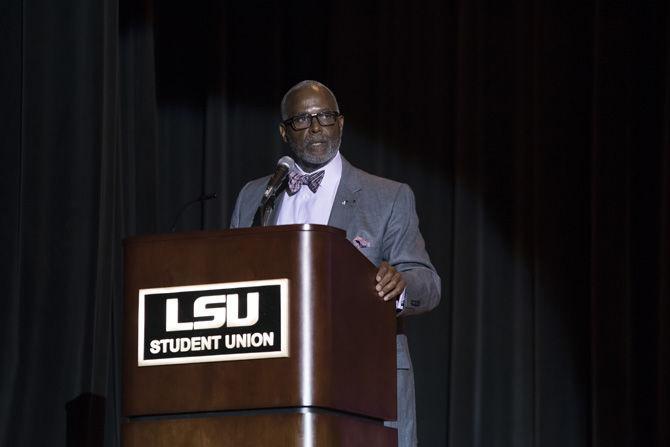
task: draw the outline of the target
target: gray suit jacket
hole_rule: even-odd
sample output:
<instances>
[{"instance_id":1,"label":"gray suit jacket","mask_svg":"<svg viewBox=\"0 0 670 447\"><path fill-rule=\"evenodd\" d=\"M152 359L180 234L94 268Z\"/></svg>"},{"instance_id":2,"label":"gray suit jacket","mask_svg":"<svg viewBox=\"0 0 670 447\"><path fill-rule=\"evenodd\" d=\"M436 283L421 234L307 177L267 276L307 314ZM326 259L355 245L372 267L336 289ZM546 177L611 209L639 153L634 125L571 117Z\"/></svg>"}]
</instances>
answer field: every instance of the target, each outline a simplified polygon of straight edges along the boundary
<instances>
[{"instance_id":1,"label":"gray suit jacket","mask_svg":"<svg viewBox=\"0 0 670 447\"><path fill-rule=\"evenodd\" d=\"M363 238L365 246L354 244L376 266L385 260L403 274L407 286L405 309L398 315L403 316L425 312L435 307L440 301L440 279L431 263L418 227L418 218L415 211L414 196L408 185L372 175L354 167L342 156L342 176L335 198L328 225L345 230L350 242L358 237ZM255 214L270 176L266 176L247 183L240 192L231 219L231 228L251 226ZM271 220L274 224L285 193L280 193Z\"/></svg>"},{"instance_id":2,"label":"gray suit jacket","mask_svg":"<svg viewBox=\"0 0 670 447\"><path fill-rule=\"evenodd\" d=\"M328 225L346 230L347 239L354 242L357 237L364 242L353 244L377 267L384 259L401 272L407 285L405 308L398 315L403 316L429 311L439 303L441 290L440 279L431 263L418 227L418 219L415 209L414 196L408 185L375 176L354 167L342 157L342 177L336 194ZM399 446L415 445L414 404L414 391L410 359L405 337L397 342L398 392L398 425L400 440ZM270 176L248 182L239 194L231 220L231 228L251 226L253 219ZM286 194L282 192L279 196L270 222L276 223L278 211ZM409 376L406 380L401 377L401 371L406 371Z\"/></svg>"}]
</instances>

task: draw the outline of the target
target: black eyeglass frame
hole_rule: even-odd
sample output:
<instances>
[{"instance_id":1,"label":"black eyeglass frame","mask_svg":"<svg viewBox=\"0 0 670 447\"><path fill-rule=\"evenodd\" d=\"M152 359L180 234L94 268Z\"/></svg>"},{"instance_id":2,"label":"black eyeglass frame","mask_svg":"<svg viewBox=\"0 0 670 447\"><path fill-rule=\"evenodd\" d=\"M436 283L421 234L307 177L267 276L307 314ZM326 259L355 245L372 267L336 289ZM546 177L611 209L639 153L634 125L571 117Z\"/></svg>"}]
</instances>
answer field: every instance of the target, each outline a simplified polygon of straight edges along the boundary
<instances>
[{"instance_id":1,"label":"black eyeglass frame","mask_svg":"<svg viewBox=\"0 0 670 447\"><path fill-rule=\"evenodd\" d=\"M294 116L282 122L285 126L289 126L295 131L299 131L307 129L311 127L313 123L313 119L316 118L320 126L326 127L330 127L336 123L338 118L343 115L338 111L323 111L318 113L310 114L307 113ZM296 128L294 124L294 120L301 118L306 118L308 117L310 118L309 125L303 128ZM321 118L325 116L330 116L336 119L332 124L323 124Z\"/></svg>"}]
</instances>

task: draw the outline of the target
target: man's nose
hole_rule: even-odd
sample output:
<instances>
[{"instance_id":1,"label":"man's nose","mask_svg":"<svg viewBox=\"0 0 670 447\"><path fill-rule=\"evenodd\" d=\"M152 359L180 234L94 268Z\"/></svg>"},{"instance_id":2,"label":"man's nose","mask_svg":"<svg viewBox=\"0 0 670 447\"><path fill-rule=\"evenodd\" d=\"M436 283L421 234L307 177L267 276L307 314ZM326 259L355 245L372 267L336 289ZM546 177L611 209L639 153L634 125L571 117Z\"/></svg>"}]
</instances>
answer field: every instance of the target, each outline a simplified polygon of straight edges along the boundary
<instances>
[{"instance_id":1,"label":"man's nose","mask_svg":"<svg viewBox=\"0 0 670 447\"><path fill-rule=\"evenodd\" d=\"M322 130L320 125L316 116L312 116L310 124L310 132L313 133L318 133Z\"/></svg>"}]
</instances>

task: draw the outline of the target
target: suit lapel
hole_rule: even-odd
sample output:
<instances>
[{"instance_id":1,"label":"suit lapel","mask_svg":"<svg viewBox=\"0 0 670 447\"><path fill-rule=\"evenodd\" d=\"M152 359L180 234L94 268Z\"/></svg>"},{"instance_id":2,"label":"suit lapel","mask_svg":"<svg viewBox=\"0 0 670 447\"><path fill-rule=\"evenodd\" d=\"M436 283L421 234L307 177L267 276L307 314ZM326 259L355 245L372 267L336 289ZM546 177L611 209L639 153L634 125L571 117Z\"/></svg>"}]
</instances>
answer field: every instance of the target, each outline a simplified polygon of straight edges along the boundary
<instances>
[{"instance_id":1,"label":"suit lapel","mask_svg":"<svg viewBox=\"0 0 670 447\"><path fill-rule=\"evenodd\" d=\"M362 190L354 169L346 159L342 156L342 176L336 193L328 223L328 225L346 230L349 228L355 216L356 200L357 193Z\"/></svg>"}]
</instances>

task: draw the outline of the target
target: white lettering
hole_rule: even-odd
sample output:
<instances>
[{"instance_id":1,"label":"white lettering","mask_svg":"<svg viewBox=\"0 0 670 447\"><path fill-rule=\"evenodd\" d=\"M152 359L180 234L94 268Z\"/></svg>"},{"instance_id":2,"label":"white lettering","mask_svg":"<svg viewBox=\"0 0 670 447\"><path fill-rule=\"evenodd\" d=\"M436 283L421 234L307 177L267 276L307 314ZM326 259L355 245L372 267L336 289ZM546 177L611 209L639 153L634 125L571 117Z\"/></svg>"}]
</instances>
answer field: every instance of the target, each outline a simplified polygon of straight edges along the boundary
<instances>
[{"instance_id":1,"label":"white lettering","mask_svg":"<svg viewBox=\"0 0 670 447\"><path fill-rule=\"evenodd\" d=\"M196 351L200 351L201 349L201 341L206 337L192 337L191 340L191 350Z\"/></svg>"},{"instance_id":2,"label":"white lettering","mask_svg":"<svg viewBox=\"0 0 670 447\"><path fill-rule=\"evenodd\" d=\"M152 354L167 353L168 351L173 353L182 352L206 350L212 350L212 346L217 351L219 347L219 342L223 336L220 335L215 335L211 336L205 336L187 337L172 339L150 340L150 351Z\"/></svg>"},{"instance_id":3,"label":"white lettering","mask_svg":"<svg viewBox=\"0 0 670 447\"><path fill-rule=\"evenodd\" d=\"M247 293L247 316L243 318L239 318L239 311L238 294L233 294L227 295L228 299L227 308L228 306L228 318L227 327L234 327L251 326L257 323L259 319L259 293L257 292Z\"/></svg>"},{"instance_id":4,"label":"white lettering","mask_svg":"<svg viewBox=\"0 0 670 447\"><path fill-rule=\"evenodd\" d=\"M214 329L222 327L226 322L226 307L206 307L211 304L221 304L226 303L226 295L214 295L212 296L203 296L196 299L194 305L193 315L198 318L203 317L209 317L209 320L193 322L193 328L197 330L204 329Z\"/></svg>"},{"instance_id":5,"label":"white lettering","mask_svg":"<svg viewBox=\"0 0 670 447\"><path fill-rule=\"evenodd\" d=\"M179 322L179 298L166 299L166 332L197 330L216 329L226 325L232 327L252 326L259 321L259 292L247 293L247 311L245 317L239 318L239 294L203 296L196 299L193 304L193 318L206 318L208 319L192 322ZM208 307L214 304L227 304L227 308L222 306Z\"/></svg>"},{"instance_id":6,"label":"white lettering","mask_svg":"<svg viewBox=\"0 0 670 447\"><path fill-rule=\"evenodd\" d=\"M265 332L261 333L228 334L224 338L226 349L234 349L250 347L270 346L274 346L274 332Z\"/></svg>"},{"instance_id":7,"label":"white lettering","mask_svg":"<svg viewBox=\"0 0 670 447\"><path fill-rule=\"evenodd\" d=\"M236 334L236 346L239 347L247 347L247 342L249 334Z\"/></svg>"},{"instance_id":8,"label":"white lettering","mask_svg":"<svg viewBox=\"0 0 670 447\"><path fill-rule=\"evenodd\" d=\"M178 314L179 310L179 300L176 298L166 299L166 332L177 331L182 331L193 330L193 323L189 322L179 322L179 318Z\"/></svg>"},{"instance_id":9,"label":"white lettering","mask_svg":"<svg viewBox=\"0 0 670 447\"><path fill-rule=\"evenodd\" d=\"M235 339L230 334L226 334L228 335L225 335L225 345L227 349L231 349L235 348Z\"/></svg>"}]
</instances>

